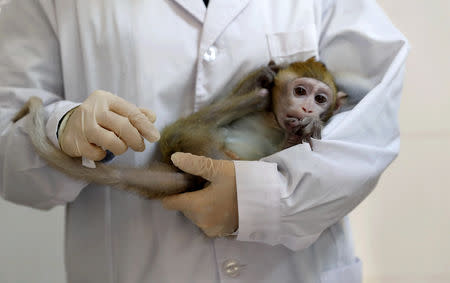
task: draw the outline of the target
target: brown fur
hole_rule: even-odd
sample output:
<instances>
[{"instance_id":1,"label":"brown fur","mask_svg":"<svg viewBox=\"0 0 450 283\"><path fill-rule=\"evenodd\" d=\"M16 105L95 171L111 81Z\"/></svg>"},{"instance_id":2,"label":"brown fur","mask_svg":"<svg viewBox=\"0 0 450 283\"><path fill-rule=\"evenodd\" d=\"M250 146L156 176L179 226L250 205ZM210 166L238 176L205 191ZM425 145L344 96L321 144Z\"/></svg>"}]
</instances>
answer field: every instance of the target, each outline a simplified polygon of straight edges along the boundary
<instances>
[{"instance_id":1,"label":"brown fur","mask_svg":"<svg viewBox=\"0 0 450 283\"><path fill-rule=\"evenodd\" d=\"M280 137L283 133L277 123L271 110L271 96L269 92L273 87L273 95L282 90L286 77L294 75L316 78L325 82L336 92L336 88L332 78L322 63L311 59L305 62L293 63L286 69L281 69L277 75L279 67L272 64L258 69L239 82L231 93L218 99L189 116L178 120L164 129L161 134L160 147L165 164L153 163L147 168L120 168L97 163L97 168L93 169L83 167L79 158L71 158L55 147L50 143L45 134L44 116L42 112L42 101L36 97L32 97L13 119L14 122L29 113L31 117L27 130L37 153L53 167L72 177L97 183L109 185L128 191L134 192L146 198L157 198L200 187L203 181L196 177L180 172L174 167L169 165L172 153L180 151L210 157L216 159L240 159L240 156L227 147L227 134L236 130L237 125L246 124L239 122L250 120L259 122L267 130L259 139L274 145L269 151L263 151L253 158L258 159L287 147L285 143L279 143ZM245 129L245 137L259 134ZM302 137L292 145L303 141ZM304 138L310 139L312 134Z\"/></svg>"}]
</instances>

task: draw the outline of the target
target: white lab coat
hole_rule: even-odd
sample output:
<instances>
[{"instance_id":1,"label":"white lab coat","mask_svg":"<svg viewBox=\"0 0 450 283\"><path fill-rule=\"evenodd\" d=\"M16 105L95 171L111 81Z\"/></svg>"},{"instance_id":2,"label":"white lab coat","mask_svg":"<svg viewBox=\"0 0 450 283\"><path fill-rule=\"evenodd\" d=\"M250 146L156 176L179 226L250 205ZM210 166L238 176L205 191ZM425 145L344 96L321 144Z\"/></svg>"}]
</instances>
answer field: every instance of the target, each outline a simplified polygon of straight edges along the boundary
<instances>
[{"instance_id":1,"label":"white lab coat","mask_svg":"<svg viewBox=\"0 0 450 283\"><path fill-rule=\"evenodd\" d=\"M207 11L201 0L132 1L112 0L67 1L47 0L14 0L3 8L0 17L0 190L2 197L13 202L41 209L48 209L57 205L66 205L66 267L69 282L293 282L351 283L361 282L361 262L354 256L348 222L345 216L369 194L383 171L397 155L399 148L397 116L405 59L409 49L406 41L372 0L321 1L305 0L212 0ZM237 237L210 239L180 213L164 210L159 201L149 201L121 191L73 180L48 167L35 153L24 130L26 118L13 125L8 121L30 95L38 95L45 101L48 118L47 127L49 137L55 139L56 124L65 112L97 89L110 91L137 105L154 110L158 117L156 125L159 129L180 117L189 114L238 81L243 75L273 59L278 63L306 59L313 55L318 56L336 76L340 87L350 94L350 103L359 103L351 110L337 115L324 130L322 140L314 142L314 151L306 144L295 146L256 162L236 161L239 215L239 233ZM149 143L144 153L129 152L114 159L114 164L141 166L158 156L155 145Z\"/></svg>"}]
</instances>

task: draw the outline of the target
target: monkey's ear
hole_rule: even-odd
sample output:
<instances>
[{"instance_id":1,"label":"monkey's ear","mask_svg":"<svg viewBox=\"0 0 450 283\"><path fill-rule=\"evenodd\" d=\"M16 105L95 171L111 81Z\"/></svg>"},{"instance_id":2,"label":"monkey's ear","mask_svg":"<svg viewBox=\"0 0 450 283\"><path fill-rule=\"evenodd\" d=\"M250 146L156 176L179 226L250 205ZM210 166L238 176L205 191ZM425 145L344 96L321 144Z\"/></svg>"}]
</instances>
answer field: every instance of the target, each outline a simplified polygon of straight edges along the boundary
<instances>
[{"instance_id":1,"label":"monkey's ear","mask_svg":"<svg viewBox=\"0 0 450 283\"><path fill-rule=\"evenodd\" d=\"M335 108L334 112L338 111L342 106L346 104L348 97L349 96L345 93L341 91L338 91L336 95L337 97Z\"/></svg>"}]
</instances>

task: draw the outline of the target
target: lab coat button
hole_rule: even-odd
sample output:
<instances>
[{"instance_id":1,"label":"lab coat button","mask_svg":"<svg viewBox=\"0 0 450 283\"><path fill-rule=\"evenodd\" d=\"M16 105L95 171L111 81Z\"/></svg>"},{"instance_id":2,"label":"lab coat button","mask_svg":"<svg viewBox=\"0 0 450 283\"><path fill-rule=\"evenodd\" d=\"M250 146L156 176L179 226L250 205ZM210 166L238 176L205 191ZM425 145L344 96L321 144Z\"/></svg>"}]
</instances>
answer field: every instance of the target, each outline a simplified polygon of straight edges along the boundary
<instances>
[{"instance_id":1,"label":"lab coat button","mask_svg":"<svg viewBox=\"0 0 450 283\"><path fill-rule=\"evenodd\" d=\"M261 241L265 239L265 233L263 232L252 232L249 236L250 239L253 240L259 240Z\"/></svg>"},{"instance_id":2,"label":"lab coat button","mask_svg":"<svg viewBox=\"0 0 450 283\"><path fill-rule=\"evenodd\" d=\"M229 260L224 261L222 267L225 274L230 277L236 277L240 274L241 268L242 270L243 265L240 265L238 261L233 259L229 259Z\"/></svg>"},{"instance_id":3,"label":"lab coat button","mask_svg":"<svg viewBox=\"0 0 450 283\"><path fill-rule=\"evenodd\" d=\"M215 46L210 46L206 52L204 53L203 57L205 61L210 62L214 61L216 58L218 50Z\"/></svg>"}]
</instances>

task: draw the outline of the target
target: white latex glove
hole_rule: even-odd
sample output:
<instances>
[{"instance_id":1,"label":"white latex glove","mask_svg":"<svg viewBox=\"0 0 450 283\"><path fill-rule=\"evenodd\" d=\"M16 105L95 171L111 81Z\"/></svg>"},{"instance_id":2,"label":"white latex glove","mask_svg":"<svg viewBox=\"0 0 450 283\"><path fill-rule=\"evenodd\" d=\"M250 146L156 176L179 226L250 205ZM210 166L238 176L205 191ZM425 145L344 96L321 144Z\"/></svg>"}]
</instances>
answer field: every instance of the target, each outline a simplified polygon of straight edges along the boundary
<instances>
[{"instance_id":1,"label":"white latex glove","mask_svg":"<svg viewBox=\"0 0 450 283\"><path fill-rule=\"evenodd\" d=\"M193 155L188 153L179 153L172 154L171 159L175 166L188 173L202 177L210 182L205 188L197 191L179 194L166 197L162 199L163 206L167 209L180 211L204 232L208 237L217 237L229 235L238 229L238 214L237 197L234 162L227 160L214 160L206 157Z\"/></svg>"},{"instance_id":2,"label":"white latex glove","mask_svg":"<svg viewBox=\"0 0 450 283\"><path fill-rule=\"evenodd\" d=\"M92 160L102 160L106 155L106 149L116 155L124 153L129 147L136 151L144 151L145 145L142 136L152 143L159 139L160 135L158 131L153 124L156 119L156 115L149 110L138 108L134 105L117 96L105 91L97 90L90 95L82 104L68 113L67 121L58 132L59 134L58 140L62 151L68 155L74 157L78 157L82 156Z\"/></svg>"}]
</instances>

